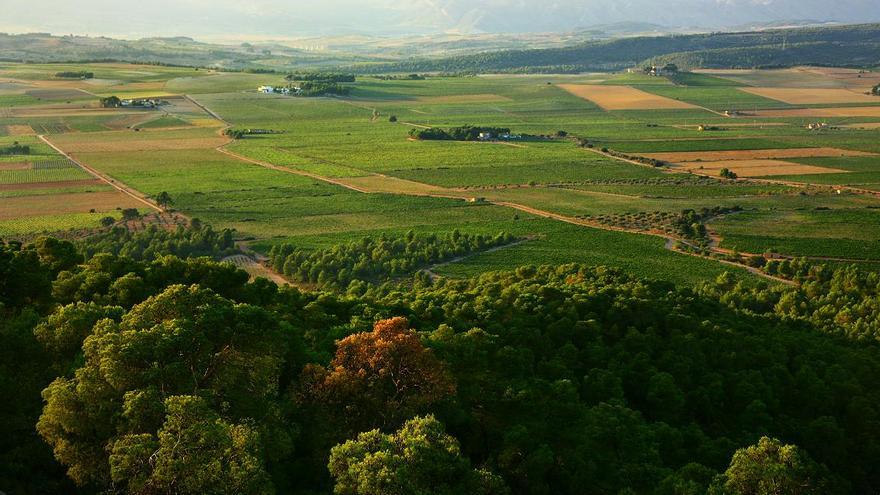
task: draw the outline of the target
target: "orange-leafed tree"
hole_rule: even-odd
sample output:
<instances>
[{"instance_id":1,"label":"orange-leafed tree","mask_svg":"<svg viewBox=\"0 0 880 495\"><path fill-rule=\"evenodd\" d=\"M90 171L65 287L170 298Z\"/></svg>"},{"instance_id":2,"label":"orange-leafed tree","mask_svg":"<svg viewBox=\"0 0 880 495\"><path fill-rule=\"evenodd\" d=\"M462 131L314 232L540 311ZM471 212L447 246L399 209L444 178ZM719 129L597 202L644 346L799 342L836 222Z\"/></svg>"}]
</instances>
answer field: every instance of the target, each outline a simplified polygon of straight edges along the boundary
<instances>
[{"instance_id":1,"label":"orange-leafed tree","mask_svg":"<svg viewBox=\"0 0 880 495\"><path fill-rule=\"evenodd\" d=\"M406 318L395 318L377 322L372 331L352 335L338 342L335 357L327 368L311 364L304 369L302 378L303 398L334 423L334 430L347 438L353 434L377 428L387 430L399 427L405 420L428 411L431 406L451 396L455 390L454 384L443 363L424 347L415 331L409 328Z\"/></svg>"}]
</instances>

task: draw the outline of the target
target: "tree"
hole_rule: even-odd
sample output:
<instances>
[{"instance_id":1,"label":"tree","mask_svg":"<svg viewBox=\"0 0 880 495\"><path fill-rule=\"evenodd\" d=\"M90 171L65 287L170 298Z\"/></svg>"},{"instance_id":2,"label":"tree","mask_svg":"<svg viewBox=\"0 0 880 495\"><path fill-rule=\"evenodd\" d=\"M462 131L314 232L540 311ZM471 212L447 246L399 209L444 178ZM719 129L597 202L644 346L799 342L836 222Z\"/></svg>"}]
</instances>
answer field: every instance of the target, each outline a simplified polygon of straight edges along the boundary
<instances>
[{"instance_id":1,"label":"tree","mask_svg":"<svg viewBox=\"0 0 880 495\"><path fill-rule=\"evenodd\" d=\"M334 494L339 495L420 495L425 494L446 495L473 494L498 495L508 493L503 481L497 476L487 471L472 469L470 463L461 453L458 441L446 433L443 425L432 416L414 418L408 421L397 431L391 434L384 434L377 430L361 433L354 439L332 448L328 468L335 481Z\"/></svg>"},{"instance_id":2,"label":"tree","mask_svg":"<svg viewBox=\"0 0 880 495\"><path fill-rule=\"evenodd\" d=\"M71 242L59 240L51 237L41 237L34 242L33 247L36 251L42 263L56 274L61 271L70 269L83 261L83 257L78 253L76 247Z\"/></svg>"},{"instance_id":3,"label":"tree","mask_svg":"<svg viewBox=\"0 0 880 495\"><path fill-rule=\"evenodd\" d=\"M737 179L738 175L734 172L730 170L727 168L722 168L719 173L720 177L733 180Z\"/></svg>"},{"instance_id":4,"label":"tree","mask_svg":"<svg viewBox=\"0 0 880 495\"><path fill-rule=\"evenodd\" d=\"M737 451L734 455L728 468L714 483L716 492L726 495L816 495L840 492L834 488L824 476L823 468L815 463L808 454L794 445L784 445L779 440L762 437L757 444Z\"/></svg>"},{"instance_id":5,"label":"tree","mask_svg":"<svg viewBox=\"0 0 880 495\"><path fill-rule=\"evenodd\" d=\"M119 107L121 103L121 99L116 96L111 96L109 97L105 97L100 99L100 103L102 107L107 108L112 108Z\"/></svg>"},{"instance_id":6,"label":"tree","mask_svg":"<svg viewBox=\"0 0 880 495\"><path fill-rule=\"evenodd\" d=\"M391 115L389 118L389 122L394 123L398 122L398 117L395 115Z\"/></svg>"},{"instance_id":7,"label":"tree","mask_svg":"<svg viewBox=\"0 0 880 495\"><path fill-rule=\"evenodd\" d=\"M170 195L166 191L162 191L157 195L156 200L157 204L164 209L172 205L173 205L173 201Z\"/></svg>"},{"instance_id":8,"label":"tree","mask_svg":"<svg viewBox=\"0 0 880 495\"><path fill-rule=\"evenodd\" d=\"M263 466L259 432L252 426L245 424L232 424L220 417L203 398L191 396L173 396L165 400L166 419L157 434L132 434L123 436L113 442L109 459L112 480L116 483L127 484L129 493L167 493L200 495L209 493L260 494L274 494L273 486Z\"/></svg>"},{"instance_id":9,"label":"tree","mask_svg":"<svg viewBox=\"0 0 880 495\"><path fill-rule=\"evenodd\" d=\"M452 395L456 389L445 367L421 342L418 335L408 327L408 321L402 317L377 322L372 332L352 335L338 342L335 356L328 369L314 365L305 366L302 378L306 400L333 416L334 422L342 429L337 432L347 436L374 428L391 428L399 426L404 419L426 411L432 405Z\"/></svg>"},{"instance_id":10,"label":"tree","mask_svg":"<svg viewBox=\"0 0 880 495\"><path fill-rule=\"evenodd\" d=\"M880 96L880 83L872 88L872 94L876 96Z\"/></svg>"},{"instance_id":11,"label":"tree","mask_svg":"<svg viewBox=\"0 0 880 495\"><path fill-rule=\"evenodd\" d=\"M84 362L71 378L57 378L44 392L45 407L37 425L38 432L53 449L56 459L68 468L68 474L78 485L93 484L104 487L144 483L140 472L127 468L121 471L110 462L109 455L119 438L137 439L157 438L161 447L162 428L167 433L169 417L175 417L175 408L163 406L169 398L178 395L192 395L202 398L218 416L231 425L251 421L259 422L274 455L283 455L289 448L286 430L278 426L277 392L284 345L277 320L261 309L231 302L206 289L176 285L132 308L118 323L109 319L99 321L83 344ZM197 452L201 446L184 441L200 441L197 433L180 437L180 452ZM222 456L211 462L224 463ZM131 473L130 479L119 473ZM219 456L223 451L210 450Z\"/></svg>"},{"instance_id":12,"label":"tree","mask_svg":"<svg viewBox=\"0 0 880 495\"><path fill-rule=\"evenodd\" d=\"M114 217L110 216L106 216L102 218L101 217L100 224L101 226L107 228L112 226L116 223L116 219Z\"/></svg>"},{"instance_id":13,"label":"tree","mask_svg":"<svg viewBox=\"0 0 880 495\"><path fill-rule=\"evenodd\" d=\"M134 220L140 217L140 212L135 208L126 208L122 210L122 216L123 220L127 221Z\"/></svg>"}]
</instances>

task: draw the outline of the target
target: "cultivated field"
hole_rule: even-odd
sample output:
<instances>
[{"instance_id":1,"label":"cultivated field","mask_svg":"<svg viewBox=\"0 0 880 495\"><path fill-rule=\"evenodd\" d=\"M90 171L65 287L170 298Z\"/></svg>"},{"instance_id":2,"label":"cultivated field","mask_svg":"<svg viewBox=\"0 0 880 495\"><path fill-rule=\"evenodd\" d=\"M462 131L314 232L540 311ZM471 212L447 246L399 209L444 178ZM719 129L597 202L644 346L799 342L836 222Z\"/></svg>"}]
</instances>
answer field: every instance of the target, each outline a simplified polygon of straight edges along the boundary
<instances>
[{"instance_id":1,"label":"cultivated field","mask_svg":"<svg viewBox=\"0 0 880 495\"><path fill-rule=\"evenodd\" d=\"M563 84L559 86L576 96L589 100L606 110L633 110L656 109L686 109L695 108L691 104L659 96L628 86Z\"/></svg>"},{"instance_id":2,"label":"cultivated field","mask_svg":"<svg viewBox=\"0 0 880 495\"><path fill-rule=\"evenodd\" d=\"M27 139L42 154L58 156L31 133L46 135L51 142L110 181L147 198L168 191L178 211L219 227L230 227L260 251L287 241L309 250L380 233L430 232L511 233L532 240L509 249L483 254L440 268L441 275L460 276L527 263L595 262L674 282L698 283L730 270L743 280L756 280L744 269L671 250L677 235L668 222L683 211L741 208L744 213L705 220L723 237L721 247L757 254L771 248L782 254L843 258L849 248L857 259L877 259L869 252L880 238L877 229L820 228L818 212L800 234L796 222L822 210L841 213L820 218L845 220L880 205L880 198L865 191L880 191L880 131L874 127L880 107L859 101L819 104L793 99L858 93L859 74L807 70L684 74L674 81L638 74L531 76L431 77L424 80L385 80L361 76L345 98L296 98L256 94L256 85L280 83L279 75L220 73L173 68L100 64L86 66L97 74L92 81L50 81L52 73L77 66L10 65L0 67L0 98L13 103L0 112L2 142ZM116 206L89 194L122 194L79 168L46 171L34 178L30 158L0 157L0 176L19 177L0 186L0 201L34 212L44 223L27 226L8 216L0 220L0 236L35 230L81 228L136 201L130 197ZM502 127L526 138L513 142L422 141L409 139L409 130L466 125ZM151 94L165 101L158 110L97 109L97 95ZM36 90L89 92L76 100L37 99L26 92ZM220 134L226 124L241 129L265 129L273 132L232 140ZM833 128L810 132L804 127L825 113ZM44 204L65 200L49 223ZM723 167L741 176L739 180L719 180ZM642 156L673 164L659 167L637 161ZM778 222L795 222L782 231Z\"/></svg>"},{"instance_id":3,"label":"cultivated field","mask_svg":"<svg viewBox=\"0 0 880 495\"><path fill-rule=\"evenodd\" d=\"M843 157L874 156L873 153L835 148L826 148L798 148L776 149L736 150L712 151L647 153L643 156L660 160L677 163L700 161L745 160L777 159L811 157Z\"/></svg>"},{"instance_id":4,"label":"cultivated field","mask_svg":"<svg viewBox=\"0 0 880 495\"><path fill-rule=\"evenodd\" d=\"M759 177L789 175L803 175L824 174L847 173L844 170L801 164L779 160L767 159L745 159L741 160L707 161L679 163L675 164L675 168L686 170L694 173L714 176L718 176L721 170L727 169L742 177Z\"/></svg>"},{"instance_id":5,"label":"cultivated field","mask_svg":"<svg viewBox=\"0 0 880 495\"><path fill-rule=\"evenodd\" d=\"M753 94L795 105L814 104L835 104L858 103L879 103L880 98L868 94L864 91L859 91L839 88L784 88L750 87L739 89Z\"/></svg>"}]
</instances>

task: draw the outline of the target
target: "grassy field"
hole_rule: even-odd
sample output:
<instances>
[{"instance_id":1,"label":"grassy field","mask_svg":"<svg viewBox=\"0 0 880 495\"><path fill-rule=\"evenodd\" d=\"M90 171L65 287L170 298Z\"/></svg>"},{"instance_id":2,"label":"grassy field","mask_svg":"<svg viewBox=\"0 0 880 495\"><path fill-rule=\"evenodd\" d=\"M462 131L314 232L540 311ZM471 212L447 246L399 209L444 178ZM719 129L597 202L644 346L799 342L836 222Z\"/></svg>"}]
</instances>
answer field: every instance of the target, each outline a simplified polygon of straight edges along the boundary
<instances>
[{"instance_id":1,"label":"grassy field","mask_svg":"<svg viewBox=\"0 0 880 495\"><path fill-rule=\"evenodd\" d=\"M585 262L619 267L638 274L683 283L696 283L737 268L667 250L663 238L575 225L545 216L590 217L740 206L746 212L714 220L710 225L723 237L722 246L744 251L876 260L880 230L873 227L880 198L827 187L846 185L880 189L880 169L874 156L791 158L793 164L841 171L827 174L770 177L771 181L727 181L631 163L582 148L579 139L626 154L678 153L833 148L849 152L880 153L880 131L838 127L840 123L871 122L871 117L840 115L827 132L805 130L809 117L759 117L750 111L809 109L742 90L747 87L782 87L803 76L806 88L825 76L831 89L846 85L834 76L815 72L682 74L670 80L638 74L596 74L553 76L434 77L423 80L358 79L348 97L300 98L258 94L255 86L282 83L280 76L116 64L93 64L94 81L54 81L53 73L83 66L0 64L0 76L12 81L0 89L0 97L16 103L0 111L0 130L46 134L71 156L149 197L168 191L178 211L219 227L231 227L262 251L281 241L312 249L383 232L462 230L477 233L507 231L532 240L516 247L482 255L440 268L443 275L460 276L527 263ZM47 185L27 197L60 198L68 194L108 192L96 183L89 190L63 182L67 174L84 174L80 169L27 170L1 165L18 159L0 158L0 182L39 182L27 174L42 173ZM511 142L417 141L409 138L410 129L466 125L502 127L526 138ZM167 102L157 111L137 115L93 108L98 95L159 95ZM205 107L236 128L273 131L232 141L220 135L221 123ZM87 217L65 214L34 229L82 225ZM39 154L54 154L34 136L0 136L0 146L17 139L33 143ZM49 96L85 94L84 100L31 100L28 91ZM20 190L0 190L0 198L20 200ZM258 163L222 153L222 148ZM801 187L772 181L800 181Z\"/></svg>"}]
</instances>

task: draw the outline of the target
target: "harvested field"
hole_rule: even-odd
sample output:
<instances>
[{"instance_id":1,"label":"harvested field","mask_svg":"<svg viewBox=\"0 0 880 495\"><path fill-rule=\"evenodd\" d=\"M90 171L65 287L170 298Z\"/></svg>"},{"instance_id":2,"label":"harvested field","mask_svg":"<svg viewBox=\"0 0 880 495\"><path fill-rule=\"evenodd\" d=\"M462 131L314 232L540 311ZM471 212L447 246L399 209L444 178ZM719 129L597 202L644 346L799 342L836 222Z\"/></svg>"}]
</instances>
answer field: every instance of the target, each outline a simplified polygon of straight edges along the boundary
<instances>
[{"instance_id":1,"label":"harvested field","mask_svg":"<svg viewBox=\"0 0 880 495\"><path fill-rule=\"evenodd\" d=\"M757 160L731 160L695 163L691 162L675 164L674 167L688 170L698 174L716 176L725 168L734 172L741 177L759 177L783 175L808 175L815 174L848 173L844 170L801 164L779 160Z\"/></svg>"},{"instance_id":2,"label":"harvested field","mask_svg":"<svg viewBox=\"0 0 880 495\"><path fill-rule=\"evenodd\" d=\"M17 124L15 125L7 125L6 130L7 134L11 136L37 135L33 128L29 125L23 124Z\"/></svg>"},{"instance_id":3,"label":"harvested field","mask_svg":"<svg viewBox=\"0 0 880 495\"><path fill-rule=\"evenodd\" d=\"M49 197L41 196L28 196L5 198L0 203L0 220L10 220L33 216L56 215L71 213L85 213L93 209L99 212L111 211L117 208L142 207L143 205L116 190L101 192L60 194Z\"/></svg>"},{"instance_id":4,"label":"harvested field","mask_svg":"<svg viewBox=\"0 0 880 495\"><path fill-rule=\"evenodd\" d=\"M0 171L15 170L29 170L32 168L32 164L28 162L14 162L10 163L0 163Z\"/></svg>"},{"instance_id":5,"label":"harvested field","mask_svg":"<svg viewBox=\"0 0 880 495\"><path fill-rule=\"evenodd\" d=\"M91 97L92 95L78 89L59 88L57 89L33 89L26 92L28 95L36 98L52 100L62 100Z\"/></svg>"},{"instance_id":6,"label":"harvested field","mask_svg":"<svg viewBox=\"0 0 880 495\"><path fill-rule=\"evenodd\" d=\"M103 181L99 179L84 179L80 180L59 181L47 182L38 182L7 184L0 184L0 191L20 190L43 189L51 189L94 185L104 185Z\"/></svg>"},{"instance_id":7,"label":"harvested field","mask_svg":"<svg viewBox=\"0 0 880 495\"><path fill-rule=\"evenodd\" d=\"M863 123L851 124L841 125L840 127L851 129L860 129L869 130L880 129L880 122L876 122L872 123Z\"/></svg>"},{"instance_id":8,"label":"harvested field","mask_svg":"<svg viewBox=\"0 0 880 495\"><path fill-rule=\"evenodd\" d=\"M137 126L137 125L159 117L158 115L152 114L127 114L111 120L104 123L103 126L112 130L121 130Z\"/></svg>"},{"instance_id":9,"label":"harvested field","mask_svg":"<svg viewBox=\"0 0 880 495\"><path fill-rule=\"evenodd\" d=\"M22 118L65 117L76 116L98 116L117 115L121 116L126 115L144 115L148 112L147 110L135 111L127 111L111 108L97 108L88 106L86 107L20 107L12 109L11 113L11 117Z\"/></svg>"},{"instance_id":10,"label":"harvested field","mask_svg":"<svg viewBox=\"0 0 880 495\"><path fill-rule=\"evenodd\" d=\"M766 87L741 87L740 90L756 95L795 105L818 104L875 103L880 103L880 98L866 94L861 91L839 88L788 88Z\"/></svg>"},{"instance_id":11,"label":"harvested field","mask_svg":"<svg viewBox=\"0 0 880 495\"><path fill-rule=\"evenodd\" d=\"M697 107L688 103L656 95L627 86L600 85L561 84L559 87L578 97L591 101L606 110L631 110L654 109L692 109Z\"/></svg>"},{"instance_id":12,"label":"harvested field","mask_svg":"<svg viewBox=\"0 0 880 495\"><path fill-rule=\"evenodd\" d=\"M136 139L121 141L78 141L60 144L65 152L72 153L97 152L144 151L159 151L215 148L227 144L229 140L220 136L212 138L157 139Z\"/></svg>"},{"instance_id":13,"label":"harvested field","mask_svg":"<svg viewBox=\"0 0 880 495\"><path fill-rule=\"evenodd\" d=\"M765 160L795 158L855 156L874 156L874 154L866 152L823 147L824 148L797 148L750 150L700 151L651 153L643 154L643 156L672 163L695 162L705 162L735 160Z\"/></svg>"},{"instance_id":14,"label":"harvested field","mask_svg":"<svg viewBox=\"0 0 880 495\"><path fill-rule=\"evenodd\" d=\"M875 106L871 107L850 107L816 108L785 109L773 110L759 110L745 116L752 116L772 118L791 118L804 117L811 118L815 117L834 118L857 117L880 117L880 106ZM876 98L875 101L880 102L880 98Z\"/></svg>"}]
</instances>

